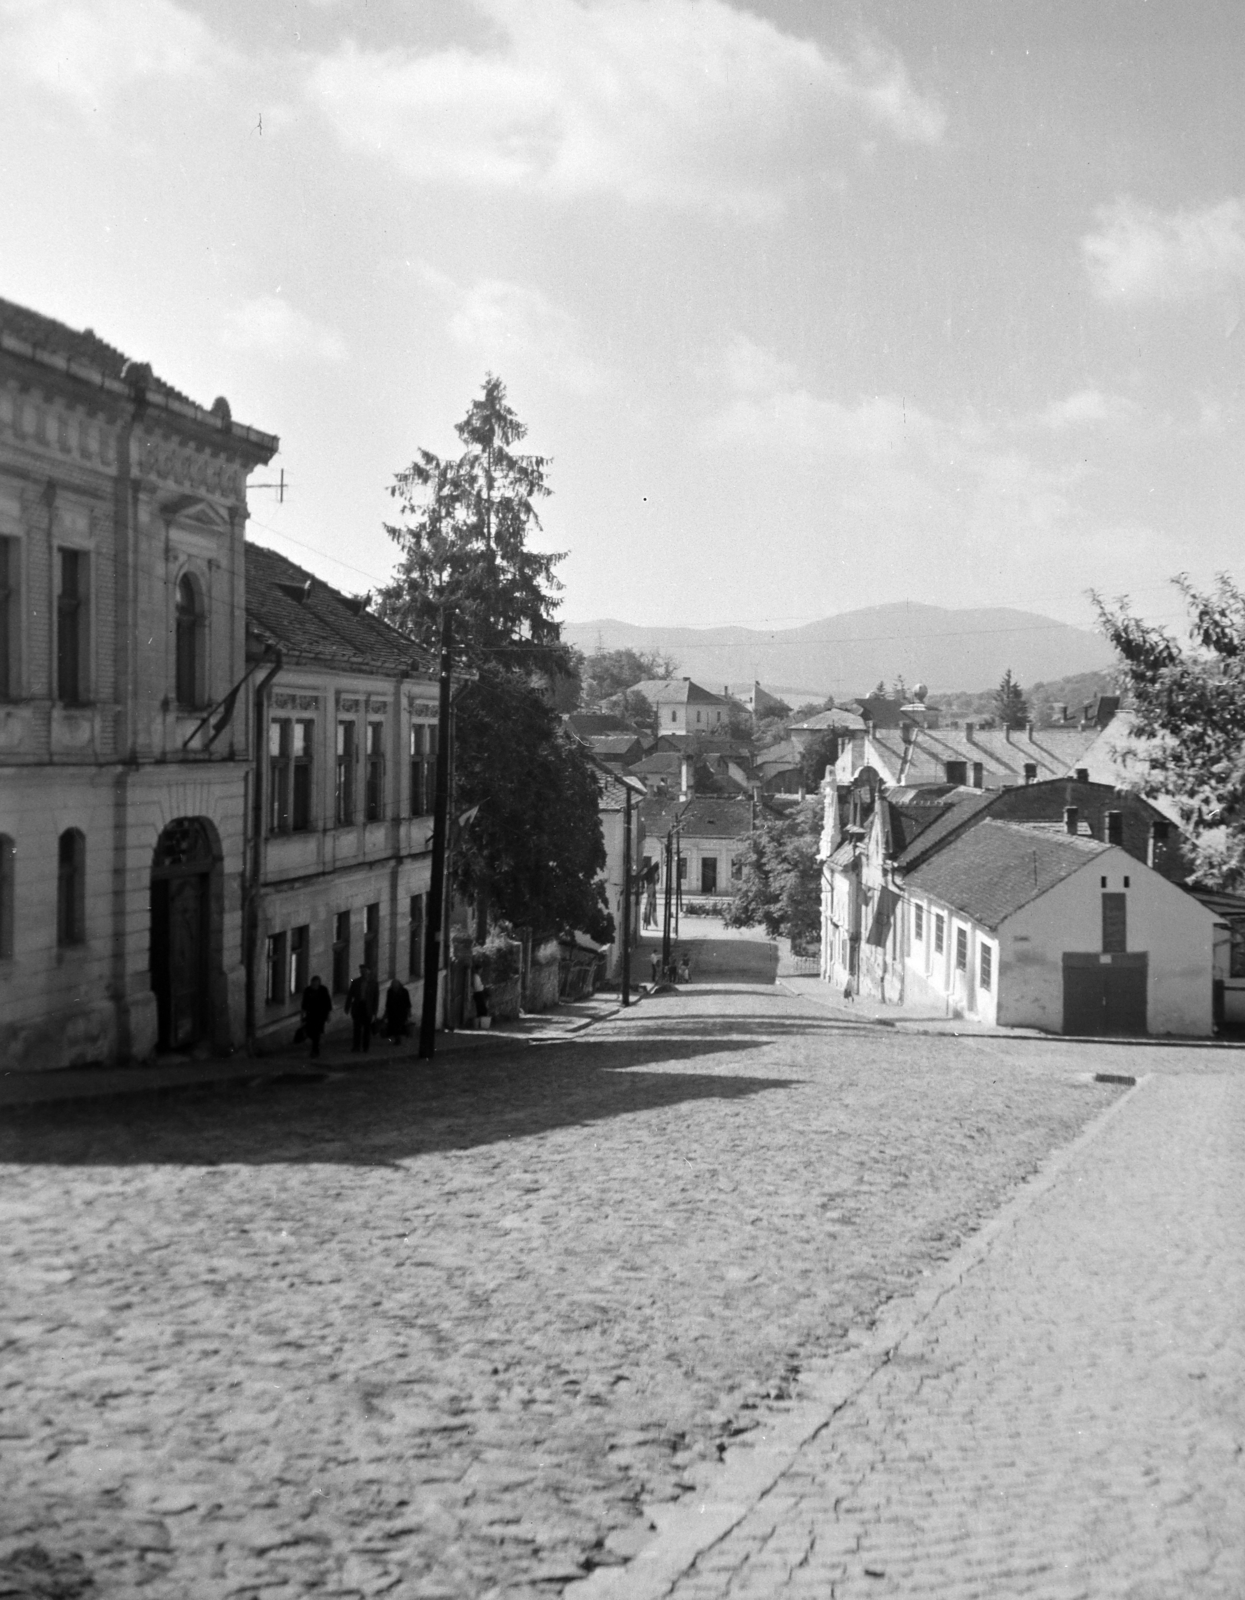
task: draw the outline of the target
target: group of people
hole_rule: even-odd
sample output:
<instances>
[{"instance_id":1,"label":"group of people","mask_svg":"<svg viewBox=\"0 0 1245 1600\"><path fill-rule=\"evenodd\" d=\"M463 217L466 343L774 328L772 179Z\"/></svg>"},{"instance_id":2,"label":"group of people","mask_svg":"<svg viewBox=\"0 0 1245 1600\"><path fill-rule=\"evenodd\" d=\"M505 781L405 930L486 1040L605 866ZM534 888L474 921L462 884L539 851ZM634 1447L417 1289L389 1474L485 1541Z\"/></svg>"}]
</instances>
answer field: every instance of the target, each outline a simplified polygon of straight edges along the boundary
<instances>
[{"instance_id":1,"label":"group of people","mask_svg":"<svg viewBox=\"0 0 1245 1600\"><path fill-rule=\"evenodd\" d=\"M367 964L362 964L347 990L343 1005L352 1023L352 1053L369 1051L373 1029L379 1026L385 1037L394 1043L408 1032L412 1005L409 992L395 975L386 992L383 1015L380 1011L379 983ZM333 1008L332 995L317 975L312 977L302 996L300 1034L310 1042L310 1055L318 1058L323 1034Z\"/></svg>"},{"instance_id":2,"label":"group of people","mask_svg":"<svg viewBox=\"0 0 1245 1600\"><path fill-rule=\"evenodd\" d=\"M650 954L651 980L655 986L660 980L672 983L690 983L690 957L686 951L679 955L673 953L668 963L663 964L659 952L655 950Z\"/></svg>"}]
</instances>

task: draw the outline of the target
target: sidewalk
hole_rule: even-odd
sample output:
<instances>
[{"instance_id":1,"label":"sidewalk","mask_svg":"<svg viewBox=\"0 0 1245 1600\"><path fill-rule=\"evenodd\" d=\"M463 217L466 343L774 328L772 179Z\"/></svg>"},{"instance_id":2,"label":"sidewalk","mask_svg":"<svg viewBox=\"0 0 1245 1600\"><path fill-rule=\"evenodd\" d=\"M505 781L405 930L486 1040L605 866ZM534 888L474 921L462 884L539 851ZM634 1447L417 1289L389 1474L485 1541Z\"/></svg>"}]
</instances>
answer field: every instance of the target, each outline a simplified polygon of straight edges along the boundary
<instances>
[{"instance_id":1,"label":"sidewalk","mask_svg":"<svg viewBox=\"0 0 1245 1600\"><path fill-rule=\"evenodd\" d=\"M318 1078L330 1073L361 1072L401 1062L418 1065L417 1044L412 1037L394 1045L375 1034L367 1056L350 1053L347 1033L338 1033L325 1040L320 1057L311 1059L305 1046L253 1056L240 1052L228 1057L163 1057L150 1064L111 1067L93 1066L44 1072L0 1072L0 1108L48 1102L138 1093L165 1092L194 1087L297 1077ZM494 1023L490 1029L437 1032L435 1057L515 1043L542 1043L572 1037L596 1022L612 1016L621 1008L618 994L605 994L557 1007L554 1011ZM640 995L633 993L633 1006Z\"/></svg>"},{"instance_id":2,"label":"sidewalk","mask_svg":"<svg viewBox=\"0 0 1245 1600\"><path fill-rule=\"evenodd\" d=\"M928 1596L932 1600L1240 1600L1245 1582L1245 1080L1225 1075L1150 1077L1103 1115L913 1297L890 1305L853 1356L805 1374L785 1416L778 1408L758 1442L739 1446L673 1510L651 1508L659 1532L626 1568L603 1569L566 1592L580 1600L787 1600Z\"/></svg>"}]
</instances>

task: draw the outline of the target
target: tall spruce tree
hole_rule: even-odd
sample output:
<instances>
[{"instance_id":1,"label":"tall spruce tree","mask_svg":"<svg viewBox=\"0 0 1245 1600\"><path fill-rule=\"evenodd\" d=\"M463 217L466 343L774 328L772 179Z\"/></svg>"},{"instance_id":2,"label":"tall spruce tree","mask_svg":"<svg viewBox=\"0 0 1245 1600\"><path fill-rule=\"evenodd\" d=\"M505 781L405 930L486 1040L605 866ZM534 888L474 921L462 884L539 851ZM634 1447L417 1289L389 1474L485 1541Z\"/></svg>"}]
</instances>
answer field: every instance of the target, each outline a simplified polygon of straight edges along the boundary
<instances>
[{"instance_id":1,"label":"tall spruce tree","mask_svg":"<svg viewBox=\"0 0 1245 1600\"><path fill-rule=\"evenodd\" d=\"M443 606L452 612L456 659L477 675L459 699L456 719L455 814L477 809L455 844L455 886L476 905L478 932L497 919L532 928L539 937L574 927L606 941L614 930L597 875L605 863L597 778L581 747L563 734L554 705L556 682L575 672L574 655L561 640L555 568L562 555L532 551L527 540L540 526L535 502L549 495L547 458L515 452L527 429L507 403L503 382L491 374L456 430L465 448L459 457L448 460L422 448L390 488L403 520L385 527L402 551L393 578L375 597L378 614L430 650L436 650Z\"/></svg>"},{"instance_id":2,"label":"tall spruce tree","mask_svg":"<svg viewBox=\"0 0 1245 1600\"><path fill-rule=\"evenodd\" d=\"M1005 672L993 696L993 708L1003 728L1015 730L1024 727L1030 718L1029 706L1020 686L1009 667Z\"/></svg>"}]
</instances>

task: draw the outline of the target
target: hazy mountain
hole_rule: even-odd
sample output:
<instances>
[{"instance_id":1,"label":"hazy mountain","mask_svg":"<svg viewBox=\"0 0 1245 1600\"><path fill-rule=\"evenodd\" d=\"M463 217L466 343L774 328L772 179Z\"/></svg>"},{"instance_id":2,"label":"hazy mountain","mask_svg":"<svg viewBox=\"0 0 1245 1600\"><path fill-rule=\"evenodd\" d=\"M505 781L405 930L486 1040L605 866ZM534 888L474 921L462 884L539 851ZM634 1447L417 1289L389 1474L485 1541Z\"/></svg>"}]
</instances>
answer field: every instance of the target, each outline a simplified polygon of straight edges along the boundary
<instances>
[{"instance_id":1,"label":"hazy mountain","mask_svg":"<svg viewBox=\"0 0 1245 1600\"><path fill-rule=\"evenodd\" d=\"M1002 608L954 610L910 602L901 602L839 614L793 629L763 631L744 628L643 627L610 619L563 625L563 638L588 654L598 647L664 651L676 658L680 671L710 689L755 680L776 691L843 695L869 691L882 679L889 685L900 675L910 687L922 681L935 691L977 690L994 686L1008 666L1023 685L1101 669L1113 662L1112 652L1102 637L1037 614Z\"/></svg>"}]
</instances>

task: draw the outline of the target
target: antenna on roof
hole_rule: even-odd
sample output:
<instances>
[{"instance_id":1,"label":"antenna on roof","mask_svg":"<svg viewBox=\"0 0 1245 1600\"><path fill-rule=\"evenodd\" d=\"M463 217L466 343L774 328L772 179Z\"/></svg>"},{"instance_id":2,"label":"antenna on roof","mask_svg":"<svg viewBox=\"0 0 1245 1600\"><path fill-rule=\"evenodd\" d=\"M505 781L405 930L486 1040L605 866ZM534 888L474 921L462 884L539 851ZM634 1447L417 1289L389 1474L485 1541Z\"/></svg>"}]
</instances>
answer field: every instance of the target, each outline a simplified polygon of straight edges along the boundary
<instances>
[{"instance_id":1,"label":"antenna on roof","mask_svg":"<svg viewBox=\"0 0 1245 1600\"><path fill-rule=\"evenodd\" d=\"M279 473L279 478L277 482L255 483L249 485L249 489L262 490L276 490L278 504L283 504L286 490L286 482L283 467Z\"/></svg>"}]
</instances>

